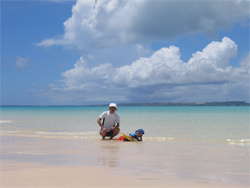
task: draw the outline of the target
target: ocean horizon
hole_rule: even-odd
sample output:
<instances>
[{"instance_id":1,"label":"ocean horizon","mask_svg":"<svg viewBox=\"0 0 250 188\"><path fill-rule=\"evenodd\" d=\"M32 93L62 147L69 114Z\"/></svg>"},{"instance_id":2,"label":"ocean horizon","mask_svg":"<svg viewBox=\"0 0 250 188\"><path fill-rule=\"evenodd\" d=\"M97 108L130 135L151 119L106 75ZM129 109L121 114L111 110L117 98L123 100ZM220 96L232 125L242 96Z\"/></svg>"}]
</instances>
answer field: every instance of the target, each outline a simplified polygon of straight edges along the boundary
<instances>
[{"instance_id":1,"label":"ocean horizon","mask_svg":"<svg viewBox=\"0 0 250 188\"><path fill-rule=\"evenodd\" d=\"M250 103L245 101L241 101L233 100L235 101L230 101L226 100L228 101L221 101L203 102L152 102L144 103L146 102L136 103L117 103L117 105L122 106L250 106ZM102 104L93 104L77 105L73 104L61 105L53 104L47 105L43 104L31 105L1 105L0 103L0 107L75 107L102 106L106 106L110 105L108 103Z\"/></svg>"}]
</instances>

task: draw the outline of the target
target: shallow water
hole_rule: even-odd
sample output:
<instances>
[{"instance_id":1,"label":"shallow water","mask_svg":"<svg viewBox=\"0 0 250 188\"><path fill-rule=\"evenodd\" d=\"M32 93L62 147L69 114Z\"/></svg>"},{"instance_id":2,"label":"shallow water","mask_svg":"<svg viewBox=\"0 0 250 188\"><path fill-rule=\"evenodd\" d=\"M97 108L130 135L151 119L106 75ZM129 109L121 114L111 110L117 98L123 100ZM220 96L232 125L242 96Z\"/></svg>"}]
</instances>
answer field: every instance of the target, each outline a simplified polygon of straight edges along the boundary
<instances>
[{"instance_id":1,"label":"shallow water","mask_svg":"<svg viewBox=\"0 0 250 188\"><path fill-rule=\"evenodd\" d=\"M140 128L144 129L146 134L143 136L147 140L187 140L185 141L194 140L202 141L225 142L232 144L249 145L250 141L249 130L249 107L182 107L134 106L127 106L125 107L119 107L118 113L121 118L121 132L131 133ZM1 113L0 124L1 122L0 133L3 135L14 135L47 137L74 138L84 139L85 138L99 138L98 132L100 128L96 121L101 113L108 108L104 107L20 107L1 107Z\"/></svg>"}]
</instances>

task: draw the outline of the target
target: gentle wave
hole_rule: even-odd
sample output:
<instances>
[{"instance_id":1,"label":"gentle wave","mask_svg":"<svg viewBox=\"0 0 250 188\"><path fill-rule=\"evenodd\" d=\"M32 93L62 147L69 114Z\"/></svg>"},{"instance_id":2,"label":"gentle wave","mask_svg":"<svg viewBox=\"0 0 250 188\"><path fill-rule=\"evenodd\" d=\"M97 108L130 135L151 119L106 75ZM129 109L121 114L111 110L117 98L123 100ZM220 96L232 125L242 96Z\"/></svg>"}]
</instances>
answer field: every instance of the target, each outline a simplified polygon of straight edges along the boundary
<instances>
[{"instance_id":1,"label":"gentle wave","mask_svg":"<svg viewBox=\"0 0 250 188\"><path fill-rule=\"evenodd\" d=\"M15 136L32 137L36 137L53 138L71 139L73 138L78 139L95 138L99 137L99 136L98 132L45 132L41 131L25 130L17 130L13 131L0 131L0 134L4 136Z\"/></svg>"},{"instance_id":2,"label":"gentle wave","mask_svg":"<svg viewBox=\"0 0 250 188\"><path fill-rule=\"evenodd\" d=\"M234 145L249 146L250 144L250 139L227 139L226 141L229 143L227 144Z\"/></svg>"},{"instance_id":3,"label":"gentle wave","mask_svg":"<svg viewBox=\"0 0 250 188\"><path fill-rule=\"evenodd\" d=\"M143 140L152 141L171 141L171 140L173 141L176 140L174 141L179 140L183 140L185 139L180 139L169 137L143 137Z\"/></svg>"},{"instance_id":4,"label":"gentle wave","mask_svg":"<svg viewBox=\"0 0 250 188\"><path fill-rule=\"evenodd\" d=\"M6 131L0 130L0 135L11 136L16 136L31 137L35 137L54 138L70 138L77 139L96 138L101 138L99 134L99 131L95 131L91 132L90 131L86 132L48 132L44 131L26 130L22 130ZM144 138L143 136L143 140L148 141L177 141L177 140L181 141L186 141L186 139L175 138L169 137L150 137L145 136ZM120 135L119 133L114 139L118 138Z\"/></svg>"},{"instance_id":5,"label":"gentle wave","mask_svg":"<svg viewBox=\"0 0 250 188\"><path fill-rule=\"evenodd\" d=\"M191 139L181 138L165 137L146 137L144 138L143 136L143 140L146 141L153 141L153 142L157 141L161 142L168 141L174 141L191 142L211 142L226 143L230 145L248 146L250 146L250 139L234 139L218 140L201 140Z\"/></svg>"},{"instance_id":6,"label":"gentle wave","mask_svg":"<svg viewBox=\"0 0 250 188\"><path fill-rule=\"evenodd\" d=\"M45 155L48 153L39 153L25 152L17 152L13 154L20 155Z\"/></svg>"},{"instance_id":7,"label":"gentle wave","mask_svg":"<svg viewBox=\"0 0 250 188\"><path fill-rule=\"evenodd\" d=\"M3 123L11 123L15 121L11 120L0 120L0 124Z\"/></svg>"},{"instance_id":8,"label":"gentle wave","mask_svg":"<svg viewBox=\"0 0 250 188\"><path fill-rule=\"evenodd\" d=\"M34 137L50 138L71 139L99 139L101 138L98 131L96 131L90 132L92 131L84 132L48 132L44 131L24 130L20 130L6 131L0 130L0 135L5 136L13 136ZM161 142L174 141L193 142L191 141L200 142L217 142L226 143L230 145L250 146L250 139L236 139L216 140L206 140L208 141L202 140L196 140L181 138L166 137L162 136L156 137L145 136L144 135L143 140L149 142ZM119 135L114 138L118 137L117 138L121 135Z\"/></svg>"}]
</instances>

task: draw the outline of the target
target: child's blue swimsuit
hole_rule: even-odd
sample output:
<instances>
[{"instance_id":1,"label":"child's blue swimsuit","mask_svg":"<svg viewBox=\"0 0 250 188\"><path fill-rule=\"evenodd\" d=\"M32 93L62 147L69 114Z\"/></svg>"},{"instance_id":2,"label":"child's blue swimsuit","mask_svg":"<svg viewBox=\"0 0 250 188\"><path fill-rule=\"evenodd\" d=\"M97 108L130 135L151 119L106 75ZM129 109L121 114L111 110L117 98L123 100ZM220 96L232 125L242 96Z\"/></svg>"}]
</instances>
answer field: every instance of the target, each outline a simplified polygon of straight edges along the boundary
<instances>
[{"instance_id":1,"label":"child's blue swimsuit","mask_svg":"<svg viewBox=\"0 0 250 188\"><path fill-rule=\"evenodd\" d=\"M139 142L140 140L136 135L136 133L131 133L130 135L134 138L138 140Z\"/></svg>"}]
</instances>

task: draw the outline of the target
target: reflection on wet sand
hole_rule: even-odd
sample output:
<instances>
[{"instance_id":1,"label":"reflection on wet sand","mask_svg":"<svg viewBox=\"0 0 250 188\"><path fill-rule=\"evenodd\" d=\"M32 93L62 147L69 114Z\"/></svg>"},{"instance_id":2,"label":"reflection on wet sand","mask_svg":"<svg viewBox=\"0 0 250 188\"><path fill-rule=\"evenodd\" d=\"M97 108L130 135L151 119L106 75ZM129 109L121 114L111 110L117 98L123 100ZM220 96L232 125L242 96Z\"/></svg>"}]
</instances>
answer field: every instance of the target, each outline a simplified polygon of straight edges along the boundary
<instances>
[{"instance_id":1,"label":"reflection on wet sand","mask_svg":"<svg viewBox=\"0 0 250 188\"><path fill-rule=\"evenodd\" d=\"M122 143L114 141L108 140L104 140L106 141L100 141L99 144L99 150L98 163L101 165L108 167L117 167L119 164L119 158L120 152L119 152L121 144Z\"/></svg>"}]
</instances>

